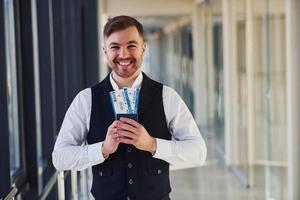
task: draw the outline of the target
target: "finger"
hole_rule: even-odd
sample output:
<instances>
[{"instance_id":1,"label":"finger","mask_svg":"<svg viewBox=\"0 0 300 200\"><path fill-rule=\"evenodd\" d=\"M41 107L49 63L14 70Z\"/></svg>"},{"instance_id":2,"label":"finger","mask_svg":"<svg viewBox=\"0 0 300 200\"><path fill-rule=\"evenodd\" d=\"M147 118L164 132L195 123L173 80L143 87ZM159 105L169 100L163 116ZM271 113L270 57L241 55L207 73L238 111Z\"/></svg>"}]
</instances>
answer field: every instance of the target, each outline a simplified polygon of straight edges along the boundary
<instances>
[{"instance_id":1,"label":"finger","mask_svg":"<svg viewBox=\"0 0 300 200\"><path fill-rule=\"evenodd\" d=\"M129 131L134 133L135 131L136 133L136 128L133 126L127 123L121 122L120 122L117 127L117 128Z\"/></svg>"},{"instance_id":2,"label":"finger","mask_svg":"<svg viewBox=\"0 0 300 200\"><path fill-rule=\"evenodd\" d=\"M116 132L117 133L113 133L112 136L115 140L116 139L119 137L119 134Z\"/></svg>"},{"instance_id":3,"label":"finger","mask_svg":"<svg viewBox=\"0 0 300 200\"><path fill-rule=\"evenodd\" d=\"M135 127L139 127L141 125L139 123L134 120L129 118L122 117L121 116L120 121L125 122Z\"/></svg>"},{"instance_id":4,"label":"finger","mask_svg":"<svg viewBox=\"0 0 300 200\"><path fill-rule=\"evenodd\" d=\"M108 132L108 134L112 134L117 133L117 130L119 129L115 128L110 128Z\"/></svg>"},{"instance_id":5,"label":"finger","mask_svg":"<svg viewBox=\"0 0 300 200\"><path fill-rule=\"evenodd\" d=\"M109 127L109 128L113 128L117 127L118 121L119 120L115 120Z\"/></svg>"},{"instance_id":6,"label":"finger","mask_svg":"<svg viewBox=\"0 0 300 200\"><path fill-rule=\"evenodd\" d=\"M127 137L132 139L136 139L137 137L135 134L127 131L123 131L119 130L118 133L119 136L122 137L120 136Z\"/></svg>"},{"instance_id":7,"label":"finger","mask_svg":"<svg viewBox=\"0 0 300 200\"><path fill-rule=\"evenodd\" d=\"M121 137L120 139L119 137L119 142L121 143L130 144L134 144L134 141L131 139Z\"/></svg>"}]
</instances>

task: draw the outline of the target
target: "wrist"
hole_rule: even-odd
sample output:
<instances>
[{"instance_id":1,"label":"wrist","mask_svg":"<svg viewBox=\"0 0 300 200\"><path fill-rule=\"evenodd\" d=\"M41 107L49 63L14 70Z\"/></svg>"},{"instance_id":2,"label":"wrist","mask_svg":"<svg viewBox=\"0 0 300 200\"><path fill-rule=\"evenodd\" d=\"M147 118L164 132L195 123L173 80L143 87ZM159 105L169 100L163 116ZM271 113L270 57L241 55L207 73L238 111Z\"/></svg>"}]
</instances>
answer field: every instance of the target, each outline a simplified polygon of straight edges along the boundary
<instances>
[{"instance_id":1,"label":"wrist","mask_svg":"<svg viewBox=\"0 0 300 200\"><path fill-rule=\"evenodd\" d=\"M150 151L153 156L156 152L157 146L156 138L152 138L151 146L150 150L151 149Z\"/></svg>"},{"instance_id":2,"label":"wrist","mask_svg":"<svg viewBox=\"0 0 300 200\"><path fill-rule=\"evenodd\" d=\"M109 153L105 150L104 145L104 144L103 142L101 148L101 152L102 154L104 159L107 159L109 157Z\"/></svg>"}]
</instances>

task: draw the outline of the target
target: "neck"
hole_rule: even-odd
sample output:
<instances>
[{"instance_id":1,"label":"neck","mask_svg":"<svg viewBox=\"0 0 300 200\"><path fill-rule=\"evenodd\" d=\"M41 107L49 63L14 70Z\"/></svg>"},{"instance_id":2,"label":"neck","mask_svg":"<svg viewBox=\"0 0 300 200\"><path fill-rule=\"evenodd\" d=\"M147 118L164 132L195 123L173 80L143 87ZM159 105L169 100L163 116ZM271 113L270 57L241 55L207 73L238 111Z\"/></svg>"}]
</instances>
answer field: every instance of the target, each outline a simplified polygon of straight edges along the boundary
<instances>
[{"instance_id":1,"label":"neck","mask_svg":"<svg viewBox=\"0 0 300 200\"><path fill-rule=\"evenodd\" d=\"M140 70L136 71L133 75L129 77L124 77L126 78L118 76L113 70L112 74L112 77L120 89L126 87L132 87L133 84L140 72Z\"/></svg>"}]
</instances>

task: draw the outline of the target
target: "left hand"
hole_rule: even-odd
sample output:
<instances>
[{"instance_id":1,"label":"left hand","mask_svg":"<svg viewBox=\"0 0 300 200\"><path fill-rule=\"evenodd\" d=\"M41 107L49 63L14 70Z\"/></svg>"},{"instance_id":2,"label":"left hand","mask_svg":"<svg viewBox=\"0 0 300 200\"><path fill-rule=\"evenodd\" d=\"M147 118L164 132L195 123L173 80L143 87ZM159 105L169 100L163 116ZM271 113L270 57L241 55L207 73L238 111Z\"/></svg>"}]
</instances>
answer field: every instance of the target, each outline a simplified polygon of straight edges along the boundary
<instances>
[{"instance_id":1,"label":"left hand","mask_svg":"<svg viewBox=\"0 0 300 200\"><path fill-rule=\"evenodd\" d=\"M144 127L144 126L140 124L134 120L128 118L124 118L122 117L117 125L117 133L119 137L119 142L121 142L127 144L131 144L135 146L137 148L141 150L148 151L152 153L153 156L156 150L156 139L150 135Z\"/></svg>"}]
</instances>

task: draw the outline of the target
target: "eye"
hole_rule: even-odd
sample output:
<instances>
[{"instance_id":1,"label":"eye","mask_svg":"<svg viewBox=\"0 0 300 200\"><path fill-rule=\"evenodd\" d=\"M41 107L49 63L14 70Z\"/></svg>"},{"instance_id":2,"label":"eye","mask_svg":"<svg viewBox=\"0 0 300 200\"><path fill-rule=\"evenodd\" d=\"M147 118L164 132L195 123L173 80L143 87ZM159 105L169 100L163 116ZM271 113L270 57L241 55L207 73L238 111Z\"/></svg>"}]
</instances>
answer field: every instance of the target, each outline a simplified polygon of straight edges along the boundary
<instances>
[{"instance_id":1,"label":"eye","mask_svg":"<svg viewBox=\"0 0 300 200\"><path fill-rule=\"evenodd\" d=\"M110 49L117 50L119 49L119 46L110 46Z\"/></svg>"},{"instance_id":2,"label":"eye","mask_svg":"<svg viewBox=\"0 0 300 200\"><path fill-rule=\"evenodd\" d=\"M137 46L135 45L128 45L128 48L131 49L137 48Z\"/></svg>"}]
</instances>

